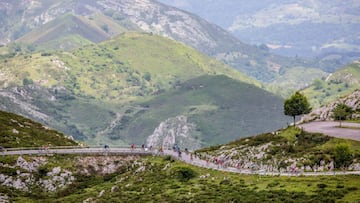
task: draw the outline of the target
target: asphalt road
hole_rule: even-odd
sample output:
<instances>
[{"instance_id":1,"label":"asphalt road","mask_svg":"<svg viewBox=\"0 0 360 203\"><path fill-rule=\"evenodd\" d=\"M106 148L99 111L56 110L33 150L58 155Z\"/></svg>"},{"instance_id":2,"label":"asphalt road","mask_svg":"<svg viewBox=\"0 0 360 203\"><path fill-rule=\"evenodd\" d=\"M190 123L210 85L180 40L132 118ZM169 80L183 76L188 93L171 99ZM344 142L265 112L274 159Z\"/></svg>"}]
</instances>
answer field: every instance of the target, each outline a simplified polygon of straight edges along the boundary
<instances>
[{"instance_id":1,"label":"asphalt road","mask_svg":"<svg viewBox=\"0 0 360 203\"><path fill-rule=\"evenodd\" d=\"M360 124L356 123L347 123L343 122L341 126L348 127L355 127L353 128L339 128L339 122L311 122L309 123L301 124L300 127L302 127L305 131L322 133L329 136L341 138L346 139L350 139L360 141ZM359 128L357 129L354 128Z\"/></svg>"}]
</instances>

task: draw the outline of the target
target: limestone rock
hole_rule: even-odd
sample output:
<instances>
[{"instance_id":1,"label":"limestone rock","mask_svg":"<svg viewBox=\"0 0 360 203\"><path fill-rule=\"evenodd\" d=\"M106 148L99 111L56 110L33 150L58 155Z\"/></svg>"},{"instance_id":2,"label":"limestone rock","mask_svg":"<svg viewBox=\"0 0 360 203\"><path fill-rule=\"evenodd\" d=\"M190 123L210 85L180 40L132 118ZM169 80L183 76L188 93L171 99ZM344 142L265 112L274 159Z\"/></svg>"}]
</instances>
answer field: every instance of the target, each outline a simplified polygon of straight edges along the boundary
<instances>
[{"instance_id":1,"label":"limestone rock","mask_svg":"<svg viewBox=\"0 0 360 203\"><path fill-rule=\"evenodd\" d=\"M335 109L338 104L345 104L353 109L353 111L360 110L360 90L358 90L353 93L345 97L333 102L329 103L329 104L318 109L313 110L312 112L302 118L301 122L314 121L312 120L324 121L333 120L332 115L333 117L333 115L332 111ZM354 113L351 118L360 118L360 114L358 113Z\"/></svg>"},{"instance_id":2,"label":"limestone rock","mask_svg":"<svg viewBox=\"0 0 360 203\"><path fill-rule=\"evenodd\" d=\"M195 149L200 148L200 142L194 136L195 128L195 124L188 122L188 118L185 116L178 116L174 118L170 118L165 121L160 123L160 124L154 131L152 135L147 138L147 146L151 146L155 147L157 146L161 146L165 148L171 148L175 143L182 148Z\"/></svg>"}]
</instances>

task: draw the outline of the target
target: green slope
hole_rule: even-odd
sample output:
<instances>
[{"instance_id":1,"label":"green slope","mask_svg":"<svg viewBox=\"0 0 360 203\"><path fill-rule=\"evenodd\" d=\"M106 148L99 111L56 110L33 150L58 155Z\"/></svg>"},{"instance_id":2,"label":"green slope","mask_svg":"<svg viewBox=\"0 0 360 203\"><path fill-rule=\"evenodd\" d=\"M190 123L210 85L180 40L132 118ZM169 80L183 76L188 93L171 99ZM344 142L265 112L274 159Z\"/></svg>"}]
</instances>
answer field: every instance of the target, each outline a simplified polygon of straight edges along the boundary
<instances>
[{"instance_id":1,"label":"green slope","mask_svg":"<svg viewBox=\"0 0 360 203\"><path fill-rule=\"evenodd\" d=\"M31 120L18 115L2 111L0 111L0 142L2 147L12 148L19 147L38 147L46 145L61 146L74 146L79 144L66 137L61 133L54 130L49 129L42 125Z\"/></svg>"},{"instance_id":2,"label":"green slope","mask_svg":"<svg viewBox=\"0 0 360 203\"><path fill-rule=\"evenodd\" d=\"M287 119L282 112L283 100L279 97L271 94L252 85L240 82L225 76L202 76L190 80L178 85L176 89L172 90L140 104L138 107L133 104L127 111L128 113L123 116L123 124L113 131L113 139L125 139L131 142L139 143L144 143L147 137L152 134L155 128L162 122L169 118L173 118L182 115L188 118L189 125L196 125L190 129L191 133L187 140L194 139L193 143L184 143L181 147L195 148L198 146L207 146L219 143L225 143L236 138L253 135L263 132L274 130L282 127L286 125Z\"/></svg>"},{"instance_id":3,"label":"green slope","mask_svg":"<svg viewBox=\"0 0 360 203\"><path fill-rule=\"evenodd\" d=\"M23 55L4 60L0 67L0 71L6 76L0 82L5 83L15 83L20 85L25 78L30 78L36 83L48 87L55 85L66 85L67 88L78 94L85 95L108 100L132 100L138 97L149 95L174 87L176 83L195 77L206 74L223 74L239 80L248 82L259 86L259 83L232 69L219 62L204 55L184 45L162 37L149 34L133 33L126 33L115 39L96 45L95 44L78 49L72 52L58 52L48 53L46 52L23 56Z\"/></svg>"},{"instance_id":4,"label":"green slope","mask_svg":"<svg viewBox=\"0 0 360 203\"><path fill-rule=\"evenodd\" d=\"M326 78L319 80L314 81L314 83L307 88L302 91L309 99L314 107L318 107L326 104L332 101L334 101L344 96L351 94L355 90L360 88L360 63L357 61L353 63L338 70Z\"/></svg>"}]
</instances>

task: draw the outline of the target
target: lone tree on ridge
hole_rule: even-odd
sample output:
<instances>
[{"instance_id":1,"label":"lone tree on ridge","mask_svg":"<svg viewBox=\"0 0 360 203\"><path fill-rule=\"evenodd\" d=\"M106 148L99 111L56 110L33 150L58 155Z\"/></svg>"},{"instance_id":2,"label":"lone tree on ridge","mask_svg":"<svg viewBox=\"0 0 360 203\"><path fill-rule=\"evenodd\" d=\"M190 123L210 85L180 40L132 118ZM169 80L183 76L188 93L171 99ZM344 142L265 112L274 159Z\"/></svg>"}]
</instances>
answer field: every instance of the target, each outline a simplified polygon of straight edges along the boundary
<instances>
[{"instance_id":1,"label":"lone tree on ridge","mask_svg":"<svg viewBox=\"0 0 360 203\"><path fill-rule=\"evenodd\" d=\"M340 127L342 127L342 121L347 119L350 115L351 117L352 112L352 108L346 105L347 104L340 103L342 104L338 104L334 110L333 108L333 118L338 121L340 122Z\"/></svg>"},{"instance_id":2,"label":"lone tree on ridge","mask_svg":"<svg viewBox=\"0 0 360 203\"><path fill-rule=\"evenodd\" d=\"M311 109L310 105L306 97L299 92L294 93L289 99L285 100L284 105L284 114L288 116L292 116L294 120L294 127L296 124L296 116L302 115L305 114L310 113Z\"/></svg>"}]
</instances>

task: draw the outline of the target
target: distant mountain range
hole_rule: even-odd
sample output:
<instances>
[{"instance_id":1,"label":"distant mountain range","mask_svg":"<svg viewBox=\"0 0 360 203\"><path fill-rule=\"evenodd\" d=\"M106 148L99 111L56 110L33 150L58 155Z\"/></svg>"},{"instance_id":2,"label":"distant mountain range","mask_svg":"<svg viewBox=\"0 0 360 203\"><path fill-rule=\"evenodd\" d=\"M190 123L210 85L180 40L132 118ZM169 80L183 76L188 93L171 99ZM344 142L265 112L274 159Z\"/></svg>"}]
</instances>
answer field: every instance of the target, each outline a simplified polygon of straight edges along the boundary
<instances>
[{"instance_id":1,"label":"distant mountain range","mask_svg":"<svg viewBox=\"0 0 360 203\"><path fill-rule=\"evenodd\" d=\"M93 43L97 43L111 38L128 31L140 31L165 36L186 44L229 65L234 68L264 83L281 83L287 72L295 73L291 69L295 67L303 72L310 68L319 68L323 71L312 72L312 77L321 77L326 72L335 70L345 59L333 57L328 58L324 57L314 60L306 60L283 57L271 54L267 46L254 46L243 43L222 28L208 22L193 14L150 0L140 0L136 1L124 0L114 0L106 1L100 0L78 1L73 0L61 1L57 0L47 1L37 1L18 0L14 1L0 1L0 10L3 16L0 21L0 38L3 45L12 42L29 44L31 50L45 50L54 49L69 50ZM290 77L291 82L282 86L281 90L285 88L290 92L311 82L313 78L297 77Z\"/></svg>"},{"instance_id":2,"label":"distant mountain range","mask_svg":"<svg viewBox=\"0 0 360 203\"><path fill-rule=\"evenodd\" d=\"M354 54L358 57L360 52L360 42L358 37L360 34L360 2L356 0L345 1L337 0L265 0L261 1L241 0L216 1L212 0L159 0L162 2L194 13L230 31L243 41L250 44L267 44L272 52L288 56L296 56L294 55L309 57L329 55L350 56ZM347 63L355 58L348 58Z\"/></svg>"}]
</instances>

